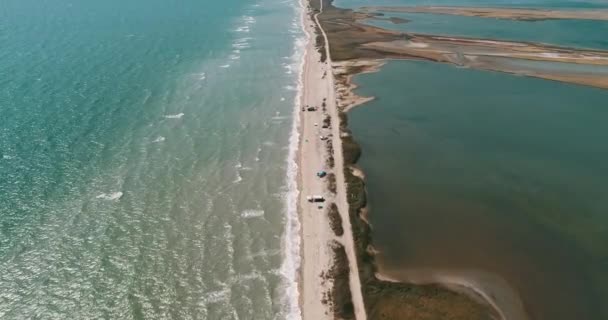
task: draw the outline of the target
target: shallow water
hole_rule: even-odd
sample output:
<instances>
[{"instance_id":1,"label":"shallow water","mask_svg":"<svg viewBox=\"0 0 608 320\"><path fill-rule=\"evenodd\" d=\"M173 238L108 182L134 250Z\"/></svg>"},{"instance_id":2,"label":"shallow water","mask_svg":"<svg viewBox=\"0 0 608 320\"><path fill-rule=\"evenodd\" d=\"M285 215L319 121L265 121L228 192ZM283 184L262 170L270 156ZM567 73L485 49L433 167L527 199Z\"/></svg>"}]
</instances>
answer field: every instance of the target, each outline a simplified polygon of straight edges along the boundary
<instances>
[{"instance_id":1,"label":"shallow water","mask_svg":"<svg viewBox=\"0 0 608 320\"><path fill-rule=\"evenodd\" d=\"M360 163L366 173L374 241L382 253L381 263L384 269L398 275L400 270L438 270L443 274L488 274L506 281L519 295L531 319L608 319L608 267L608 228L608 194L606 184L608 173L607 123L608 119L608 91L498 73L479 71L423 62L394 61L377 73L358 76L359 94L378 96L375 100L350 112L349 125L364 151Z\"/></svg>"},{"instance_id":2,"label":"shallow water","mask_svg":"<svg viewBox=\"0 0 608 320\"><path fill-rule=\"evenodd\" d=\"M608 76L608 66L588 65L572 63L552 62L538 61L521 59L501 58L492 57L492 60L501 65L509 66L509 70L520 71L534 71L559 73L568 74L575 74L599 76Z\"/></svg>"},{"instance_id":3,"label":"shallow water","mask_svg":"<svg viewBox=\"0 0 608 320\"><path fill-rule=\"evenodd\" d=\"M254 1L227 0L220 3L186 1L179 4L162 1L58 1L4 0L0 5L0 198L0 318L90 319L95 318L126 319L293 319L298 318L295 281L297 257L287 251L292 235L285 232L295 216L286 216L288 146L301 50L299 4L295 1L258 0Z\"/></svg>"},{"instance_id":4,"label":"shallow water","mask_svg":"<svg viewBox=\"0 0 608 320\"><path fill-rule=\"evenodd\" d=\"M596 8L608 8L608 3L603 0L336 0L333 5L344 8L356 8L364 6L412 6L416 5L425 6L466 6L489 7L519 7L524 8L528 7L532 8L536 7L557 8L587 8L591 9Z\"/></svg>"},{"instance_id":5,"label":"shallow water","mask_svg":"<svg viewBox=\"0 0 608 320\"><path fill-rule=\"evenodd\" d=\"M574 20L547 20L530 22L526 21L517 21L472 17L415 13L403 13L385 12L385 17L397 17L409 20L411 22L400 24L394 24L389 21L368 20L366 23L383 28L411 32L437 35L460 36L503 40L536 42L568 47L601 49L608 50L608 21Z\"/></svg>"}]
</instances>

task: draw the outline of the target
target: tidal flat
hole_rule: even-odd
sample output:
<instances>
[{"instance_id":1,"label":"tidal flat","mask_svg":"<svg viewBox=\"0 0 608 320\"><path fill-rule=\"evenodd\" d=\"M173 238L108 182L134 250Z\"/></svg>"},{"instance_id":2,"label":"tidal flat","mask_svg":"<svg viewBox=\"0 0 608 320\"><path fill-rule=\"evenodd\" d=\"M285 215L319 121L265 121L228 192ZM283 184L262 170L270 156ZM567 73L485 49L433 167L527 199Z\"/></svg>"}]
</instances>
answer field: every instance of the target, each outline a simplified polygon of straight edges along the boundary
<instances>
[{"instance_id":1,"label":"tidal flat","mask_svg":"<svg viewBox=\"0 0 608 320\"><path fill-rule=\"evenodd\" d=\"M511 8L489 7L460 7L438 6L380 6L376 7L363 7L359 9L362 11L374 11L395 12L418 13L431 13L445 15L451 15L477 17L523 21L561 20L565 19L588 20L594 20L599 21L604 20L608 20L608 10L597 9L593 10L556 10L532 8Z\"/></svg>"}]
</instances>

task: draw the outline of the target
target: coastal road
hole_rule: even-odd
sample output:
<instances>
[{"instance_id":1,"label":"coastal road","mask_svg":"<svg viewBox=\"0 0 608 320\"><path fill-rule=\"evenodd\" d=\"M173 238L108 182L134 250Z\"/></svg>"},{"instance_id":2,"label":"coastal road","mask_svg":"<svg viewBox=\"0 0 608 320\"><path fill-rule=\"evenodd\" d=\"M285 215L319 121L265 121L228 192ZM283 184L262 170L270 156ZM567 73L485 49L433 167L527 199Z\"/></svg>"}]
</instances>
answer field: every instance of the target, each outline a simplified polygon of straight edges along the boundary
<instances>
[{"instance_id":1,"label":"coastal road","mask_svg":"<svg viewBox=\"0 0 608 320\"><path fill-rule=\"evenodd\" d=\"M316 176L318 171L323 170L328 171L326 160L329 155L325 141L320 139L320 135L328 135L330 130L321 128L325 114L320 109L316 111L305 111L297 110L300 117L300 136L298 158L298 184L300 192L299 205L302 241L301 246L302 255L300 287L302 320L333 320L334 316L329 301L332 284L329 274L333 264L333 252L330 244L338 239L331 229L325 205L308 202L306 197L312 195L323 195L328 203L333 202L333 196L327 187L326 179L322 179ZM320 55L317 51L314 44L314 23L308 14L304 13L303 25L308 36L302 72L302 86L300 106L321 106L324 98L327 99L331 87L323 75L327 66L320 62Z\"/></svg>"},{"instance_id":2,"label":"coastal road","mask_svg":"<svg viewBox=\"0 0 608 320\"><path fill-rule=\"evenodd\" d=\"M334 173L336 177L337 186L335 202L342 218L343 227L345 232L340 241L345 247L349 262L350 270L349 280L350 284L355 316L357 320L366 320L366 314L362 291L358 265L349 213L349 208L346 196L346 183L344 175L344 165L342 143L341 137L339 111L337 107L335 93L335 83L332 68L332 62L329 47L329 43L327 35L319 21L318 17L323 11L323 0L320 0L320 13L314 14L314 20L322 34L324 39L326 55L326 75L324 83L327 87L327 109L331 117L333 141L334 153Z\"/></svg>"},{"instance_id":3,"label":"coastal road","mask_svg":"<svg viewBox=\"0 0 608 320\"><path fill-rule=\"evenodd\" d=\"M319 24L317 15L312 20L308 12L303 12L303 26L307 35L307 41L302 72L302 87L300 101L301 107L314 106L320 108L315 111L307 111L297 110L300 118L300 138L298 152L298 184L300 192L298 204L301 224L301 239L300 300L302 320L334 320L334 314L329 300L333 282L330 276L334 256L332 242L339 242L344 246L349 262L349 283L351 291L354 314L357 320L366 320L366 315L363 300L346 194L342 148L339 124L339 115L336 103L334 79L329 51L326 50L327 61L322 62L320 54L315 46L315 24ZM344 234L338 237L331 228L326 206L332 202L336 204L343 221ZM336 194L328 190L327 181L315 175L320 170L334 173L336 178ZM320 138L332 134L334 168L328 168L327 160L330 155L327 146L327 141ZM312 195L324 195L327 203L319 205L307 201L306 197ZM328 116L331 118L331 128L322 128L323 119ZM322 110L322 102L326 103L326 111ZM327 44L327 37L322 30Z\"/></svg>"}]
</instances>

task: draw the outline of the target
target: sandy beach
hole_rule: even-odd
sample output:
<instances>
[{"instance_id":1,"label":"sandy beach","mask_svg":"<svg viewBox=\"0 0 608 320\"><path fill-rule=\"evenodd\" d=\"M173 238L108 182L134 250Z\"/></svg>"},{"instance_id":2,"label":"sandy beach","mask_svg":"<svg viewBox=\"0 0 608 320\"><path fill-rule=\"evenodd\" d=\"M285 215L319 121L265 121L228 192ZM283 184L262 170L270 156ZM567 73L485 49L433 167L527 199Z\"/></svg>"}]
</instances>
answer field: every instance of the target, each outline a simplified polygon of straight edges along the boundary
<instances>
[{"instance_id":1,"label":"sandy beach","mask_svg":"<svg viewBox=\"0 0 608 320\"><path fill-rule=\"evenodd\" d=\"M346 189L345 185L338 113L336 108L334 80L331 68L331 61L329 57L323 62L313 40L315 36L315 23L307 12L304 12L303 25L308 36L302 73L302 89L300 105L305 110L307 106L316 107L315 111L297 111L301 113L299 131L300 139L297 157L299 166L298 183L300 194L298 202L301 222L301 248L302 260L300 274L300 299L303 319L333 319L334 317L329 297L333 282L328 276L331 270L334 256L331 244L337 242L344 246L349 262L350 271L349 280L356 319L366 319L350 223L348 215L348 206L345 194ZM342 218L343 227L345 231L343 235L337 236L331 229L327 211L330 203L335 203ZM316 176L319 171L336 174L336 193L329 192L327 178L323 178ZM330 141L333 145L334 167L329 167L327 160L330 155L327 146ZM308 201L307 196L318 195L325 197L325 202L312 203ZM322 128L326 116L331 118L330 128Z\"/></svg>"}]
</instances>

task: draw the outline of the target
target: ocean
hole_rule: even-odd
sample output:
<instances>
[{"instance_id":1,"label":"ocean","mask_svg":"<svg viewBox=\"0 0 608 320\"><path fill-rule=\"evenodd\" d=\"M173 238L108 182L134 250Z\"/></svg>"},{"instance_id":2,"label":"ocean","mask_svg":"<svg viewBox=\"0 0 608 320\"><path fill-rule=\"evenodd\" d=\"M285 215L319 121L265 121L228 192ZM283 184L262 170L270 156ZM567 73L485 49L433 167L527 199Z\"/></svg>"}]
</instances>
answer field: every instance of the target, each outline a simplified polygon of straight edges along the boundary
<instances>
[{"instance_id":1,"label":"ocean","mask_svg":"<svg viewBox=\"0 0 608 320\"><path fill-rule=\"evenodd\" d=\"M608 90L421 61L389 61L378 73L355 76L358 94L377 98L349 112L349 128L363 149L359 164L365 172L374 244L379 251L380 270L402 280L417 281L424 279L466 279L488 292L506 309L514 306L504 301L520 301L530 320L608 319L608 231L606 179L608 175L607 112ZM605 35L606 21L549 21L527 22L420 14L386 14L390 16L413 18L412 22L396 25L385 22L369 22L387 28L424 33L541 42L564 46L606 49ZM340 0L335 5L355 8L361 5L505 5L504 1L473 3L469 1L380 1ZM522 67L604 74L607 69L563 63L549 63L520 60L512 62ZM523 1L509 4L513 6L594 8L606 6L605 2Z\"/></svg>"},{"instance_id":2,"label":"ocean","mask_svg":"<svg viewBox=\"0 0 608 320\"><path fill-rule=\"evenodd\" d=\"M299 319L296 276L299 259L298 221L295 209L295 165L292 161L296 146L294 104L297 96L300 64L305 39L300 24L301 7L297 0L228 0L224 2L140 0L131 1L3 0L0 7L0 319L95 319Z\"/></svg>"}]
</instances>

